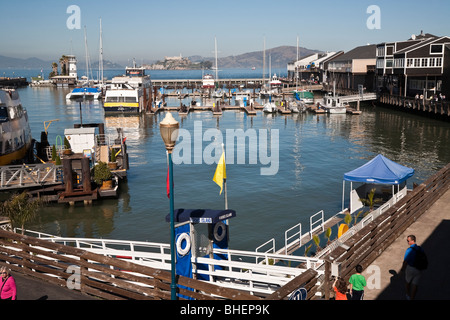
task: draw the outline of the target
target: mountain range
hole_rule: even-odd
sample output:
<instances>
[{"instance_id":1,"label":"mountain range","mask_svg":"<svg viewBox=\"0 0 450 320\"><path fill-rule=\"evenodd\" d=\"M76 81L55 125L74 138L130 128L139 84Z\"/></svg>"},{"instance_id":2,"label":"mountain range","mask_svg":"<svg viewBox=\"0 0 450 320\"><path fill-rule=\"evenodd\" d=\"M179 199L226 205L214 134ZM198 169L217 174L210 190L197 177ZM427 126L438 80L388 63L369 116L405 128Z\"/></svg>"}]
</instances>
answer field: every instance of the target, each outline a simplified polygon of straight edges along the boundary
<instances>
[{"instance_id":1,"label":"mountain range","mask_svg":"<svg viewBox=\"0 0 450 320\"><path fill-rule=\"evenodd\" d=\"M252 67L259 68L263 68L263 60L264 52L262 51L257 51L238 55L218 58L218 68L248 68ZM274 68L282 68L286 67L288 63L295 61L297 57L297 47L293 46L282 46L270 49L267 49L265 53L266 59L266 68L270 66ZM53 61L46 61L35 57L24 59L9 57L0 55L0 68L41 68L50 69ZM188 57L192 62L211 61L215 65L214 57L204 57L196 55ZM104 65L104 69L120 69L124 68L121 64L105 60ZM320 51L303 48L299 48L300 56L303 57ZM84 65L83 61L78 61L78 68L82 69ZM93 69L99 64L96 62L92 64Z\"/></svg>"}]
</instances>

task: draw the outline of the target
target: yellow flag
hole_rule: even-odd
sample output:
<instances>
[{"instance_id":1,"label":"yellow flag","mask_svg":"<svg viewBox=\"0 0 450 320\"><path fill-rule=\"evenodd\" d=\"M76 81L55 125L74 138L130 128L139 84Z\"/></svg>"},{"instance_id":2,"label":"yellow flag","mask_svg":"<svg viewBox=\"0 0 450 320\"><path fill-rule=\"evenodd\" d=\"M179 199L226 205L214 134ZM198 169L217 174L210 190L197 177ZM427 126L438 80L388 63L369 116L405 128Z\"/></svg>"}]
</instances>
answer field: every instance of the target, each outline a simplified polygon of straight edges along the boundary
<instances>
[{"instance_id":1,"label":"yellow flag","mask_svg":"<svg viewBox=\"0 0 450 320\"><path fill-rule=\"evenodd\" d=\"M213 179L214 182L220 186L221 190L220 191L220 195L222 192L224 179L226 179L226 168L225 157L225 153L223 152L220 159L215 172Z\"/></svg>"}]
</instances>

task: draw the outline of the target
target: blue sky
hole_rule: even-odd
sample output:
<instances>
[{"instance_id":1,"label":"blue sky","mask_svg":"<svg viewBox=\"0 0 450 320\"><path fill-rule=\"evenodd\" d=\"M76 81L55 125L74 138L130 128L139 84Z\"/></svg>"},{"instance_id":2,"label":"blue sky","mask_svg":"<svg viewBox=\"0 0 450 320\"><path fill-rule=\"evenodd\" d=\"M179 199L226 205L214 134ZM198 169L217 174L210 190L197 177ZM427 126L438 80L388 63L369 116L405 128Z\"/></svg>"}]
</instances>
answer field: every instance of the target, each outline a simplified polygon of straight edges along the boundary
<instances>
[{"instance_id":1,"label":"blue sky","mask_svg":"<svg viewBox=\"0 0 450 320\"><path fill-rule=\"evenodd\" d=\"M84 55L84 26L86 26L89 51L92 61L97 60L99 47L99 20L102 18L104 58L113 61L125 61L135 58L138 62L161 59L165 56L191 55L214 56L214 37L217 37L219 57L262 50L265 37L267 49L283 45L295 46L298 36L302 47L326 51L348 50L361 45L407 39L414 33L418 34L422 31L438 35L450 35L450 1L446 0L389 0L304 1L300 0L229 0L225 1L207 0L190 1L172 0L157 1L151 0L108 0L73 0L5 1L1 0L0 5L1 18L0 23L0 55L22 58L35 57L47 60L53 60L71 51L81 59ZM370 30L366 23L371 15L366 12L369 5L378 5L381 13L381 28ZM77 5L80 9L81 28L70 30L66 23L71 15L66 12L69 5Z\"/></svg>"}]
</instances>

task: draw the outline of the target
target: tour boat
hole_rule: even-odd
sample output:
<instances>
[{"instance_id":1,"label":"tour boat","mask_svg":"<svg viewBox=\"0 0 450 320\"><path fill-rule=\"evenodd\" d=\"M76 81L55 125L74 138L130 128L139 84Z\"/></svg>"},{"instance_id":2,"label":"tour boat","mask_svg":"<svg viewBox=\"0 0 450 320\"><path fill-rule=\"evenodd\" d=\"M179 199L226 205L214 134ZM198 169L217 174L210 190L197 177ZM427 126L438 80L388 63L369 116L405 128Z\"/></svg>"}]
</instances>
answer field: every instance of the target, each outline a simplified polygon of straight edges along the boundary
<instances>
[{"instance_id":1,"label":"tour boat","mask_svg":"<svg viewBox=\"0 0 450 320\"><path fill-rule=\"evenodd\" d=\"M22 107L21 101L18 93L14 90L8 90L0 89L0 121L1 133L0 148L0 166L8 165L18 161L22 161L29 155L29 151L32 146L32 136L28 121L28 115L26 109Z\"/></svg>"},{"instance_id":2,"label":"tour boat","mask_svg":"<svg viewBox=\"0 0 450 320\"><path fill-rule=\"evenodd\" d=\"M141 67L137 67L135 62L133 61L133 67L126 67L126 74L122 76L118 76L113 78L110 85L106 91L105 96L105 100L103 106L105 113L139 113L145 110L145 104L149 101L144 101L144 89L147 93L146 96L149 100L152 93L152 85L150 76L145 74L145 68Z\"/></svg>"}]
</instances>

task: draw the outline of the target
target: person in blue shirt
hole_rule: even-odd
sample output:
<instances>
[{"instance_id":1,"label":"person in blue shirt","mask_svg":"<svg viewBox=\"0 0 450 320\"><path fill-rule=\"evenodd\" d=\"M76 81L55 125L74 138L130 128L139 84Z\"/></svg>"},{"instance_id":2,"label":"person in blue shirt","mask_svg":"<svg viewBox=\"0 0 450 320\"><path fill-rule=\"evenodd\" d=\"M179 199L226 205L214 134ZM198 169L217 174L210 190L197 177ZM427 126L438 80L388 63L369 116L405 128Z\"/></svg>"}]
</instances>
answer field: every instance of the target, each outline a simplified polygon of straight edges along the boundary
<instances>
[{"instance_id":1,"label":"person in blue shirt","mask_svg":"<svg viewBox=\"0 0 450 320\"><path fill-rule=\"evenodd\" d=\"M416 241L416 237L413 235L409 235L407 238L407 242L409 246L406 251L405 254L401 270L401 272L405 271L406 291L406 296L407 300L414 300L417 292L419 282L422 272L414 266L415 259L416 255L416 250L413 249L418 247Z\"/></svg>"}]
</instances>

